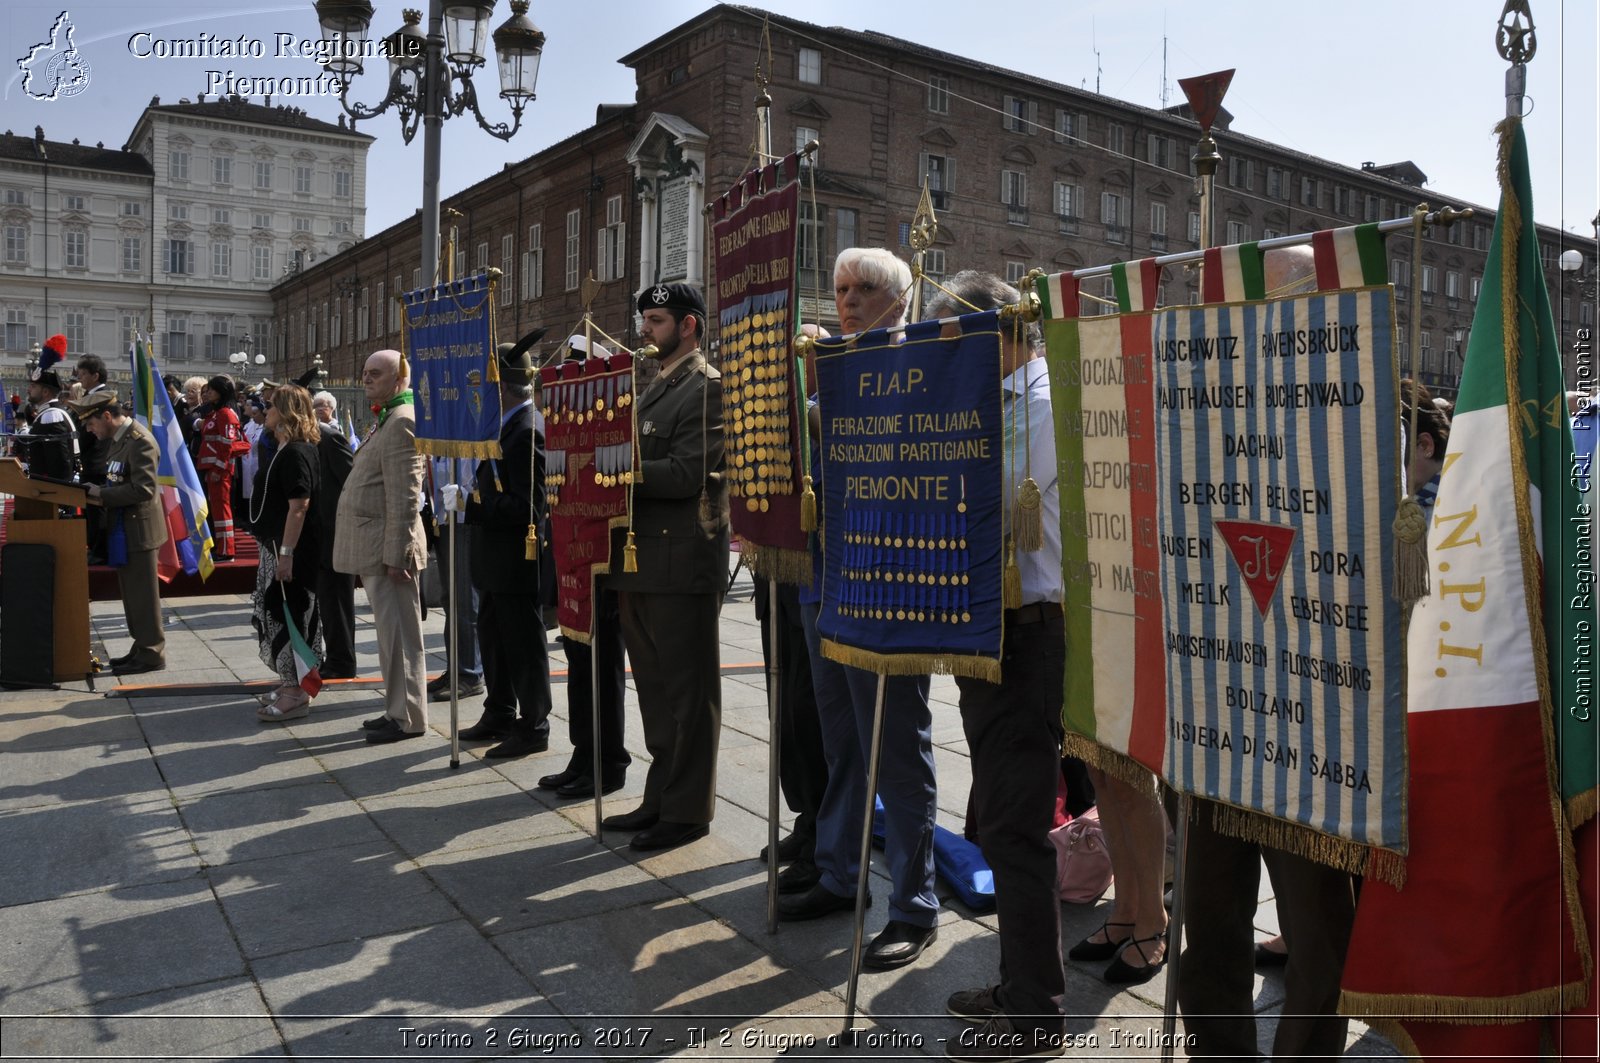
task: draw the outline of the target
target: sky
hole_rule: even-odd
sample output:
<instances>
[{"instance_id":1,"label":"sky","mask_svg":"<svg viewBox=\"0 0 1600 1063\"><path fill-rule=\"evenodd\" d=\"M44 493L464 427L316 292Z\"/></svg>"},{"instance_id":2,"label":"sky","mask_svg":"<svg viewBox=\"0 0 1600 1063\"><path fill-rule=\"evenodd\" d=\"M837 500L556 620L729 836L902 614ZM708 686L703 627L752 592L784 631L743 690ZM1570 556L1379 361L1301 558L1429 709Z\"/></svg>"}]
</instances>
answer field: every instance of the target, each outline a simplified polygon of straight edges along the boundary
<instances>
[{"instance_id":1,"label":"sky","mask_svg":"<svg viewBox=\"0 0 1600 1063\"><path fill-rule=\"evenodd\" d=\"M1147 0L1090 0L1004 9L974 25L972 3L836 0L771 0L758 6L818 25L891 33L924 45L1146 106L1161 107L1164 69L1169 105L1183 102L1177 79L1232 67L1238 69L1223 105L1235 115L1232 129L1347 165L1414 160L1438 192L1492 207L1497 201L1492 126L1505 114L1505 64L1494 48L1503 0L1345 0L1337 5L1241 0L1161 4ZM199 6L119 0L9 0L1 13L0 128L27 134L42 124L48 138L121 146L152 95L169 104L208 91L208 70L251 78L304 77L319 73L311 59L275 56L279 35L319 36L311 0L293 4L222 0ZM537 98L513 141L504 143L479 130L469 115L444 123L442 192L447 195L592 124L597 104L633 101L634 77L617 59L711 6L706 0L613 0L605 5L536 0L529 15L547 35ZM1538 50L1529 66L1525 128L1531 149L1536 219L1590 241L1600 201L1597 185L1597 4L1592 0L1531 0ZM376 233L418 209L421 199L421 134L407 147L392 113L359 125L377 139L368 157L367 234ZM16 61L47 36L65 4L75 28L74 43L89 67L88 85L71 97L38 102L24 93ZM129 40L142 31L157 39L244 36L264 43L264 58L137 58ZM492 61L477 75L483 107L491 120L508 120ZM402 10L423 0L374 0L373 37L398 29ZM374 104L386 88L379 60L354 84L353 99ZM333 121L341 111L334 95L299 99L312 116ZM493 24L511 14L502 2Z\"/></svg>"}]
</instances>

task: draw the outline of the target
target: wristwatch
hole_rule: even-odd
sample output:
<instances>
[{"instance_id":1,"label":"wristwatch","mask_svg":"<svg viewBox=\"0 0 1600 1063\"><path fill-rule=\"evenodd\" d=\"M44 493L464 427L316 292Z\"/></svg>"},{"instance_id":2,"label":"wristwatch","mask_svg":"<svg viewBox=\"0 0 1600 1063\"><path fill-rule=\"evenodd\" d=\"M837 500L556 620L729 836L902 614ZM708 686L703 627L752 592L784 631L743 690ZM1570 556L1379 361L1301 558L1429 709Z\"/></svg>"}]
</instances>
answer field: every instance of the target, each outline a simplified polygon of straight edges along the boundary
<instances>
[{"instance_id":1,"label":"wristwatch","mask_svg":"<svg viewBox=\"0 0 1600 1063\"><path fill-rule=\"evenodd\" d=\"M294 549L292 547L280 545L277 552L278 556L283 557L292 557L294 553Z\"/></svg>"}]
</instances>

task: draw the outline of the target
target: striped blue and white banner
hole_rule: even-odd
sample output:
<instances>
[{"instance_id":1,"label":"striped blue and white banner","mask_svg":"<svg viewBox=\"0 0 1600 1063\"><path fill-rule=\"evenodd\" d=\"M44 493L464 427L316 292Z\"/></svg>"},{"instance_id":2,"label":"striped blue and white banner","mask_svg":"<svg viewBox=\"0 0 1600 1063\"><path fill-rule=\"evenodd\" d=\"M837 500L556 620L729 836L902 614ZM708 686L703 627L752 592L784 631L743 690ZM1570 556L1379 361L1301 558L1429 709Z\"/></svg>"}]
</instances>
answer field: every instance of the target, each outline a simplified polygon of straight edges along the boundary
<instances>
[{"instance_id":1,"label":"striped blue and white banner","mask_svg":"<svg viewBox=\"0 0 1600 1063\"><path fill-rule=\"evenodd\" d=\"M1389 592L1399 475L1399 422L1390 291L1379 288L1323 293L1278 301L1172 309L1154 320L1155 412L1164 611L1168 660L1169 728L1165 775L1175 788L1362 844L1403 848L1405 768L1401 616Z\"/></svg>"}]
</instances>

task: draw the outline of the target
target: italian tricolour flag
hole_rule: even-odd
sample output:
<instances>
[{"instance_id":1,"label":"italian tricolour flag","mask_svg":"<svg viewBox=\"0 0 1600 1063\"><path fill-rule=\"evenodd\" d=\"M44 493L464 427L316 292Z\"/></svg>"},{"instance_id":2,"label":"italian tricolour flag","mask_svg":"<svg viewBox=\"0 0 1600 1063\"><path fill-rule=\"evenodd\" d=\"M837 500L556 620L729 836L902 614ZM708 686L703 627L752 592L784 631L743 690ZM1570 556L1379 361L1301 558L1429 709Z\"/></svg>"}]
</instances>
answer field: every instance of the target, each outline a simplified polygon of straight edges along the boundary
<instances>
[{"instance_id":1,"label":"italian tricolour flag","mask_svg":"<svg viewBox=\"0 0 1600 1063\"><path fill-rule=\"evenodd\" d=\"M1589 1021L1558 1025L1553 1032L1564 1058L1594 1054L1591 941L1595 866L1591 839L1595 784L1593 569L1587 563L1588 516L1577 488L1559 352L1533 224L1525 145L1519 118L1500 125L1501 200L1428 539L1430 591L1414 610L1407 639L1410 846L1403 889L1369 879L1363 888L1344 976L1343 1010L1378 1018L1403 1049L1422 1059L1538 1055L1541 1018L1588 1007ZM1589 859L1575 859L1574 830Z\"/></svg>"},{"instance_id":2,"label":"italian tricolour flag","mask_svg":"<svg viewBox=\"0 0 1600 1063\"><path fill-rule=\"evenodd\" d=\"M311 696L316 696L322 685L318 662L314 653L298 628L285 600L283 607L283 615L295 664L298 682L301 689Z\"/></svg>"}]
</instances>

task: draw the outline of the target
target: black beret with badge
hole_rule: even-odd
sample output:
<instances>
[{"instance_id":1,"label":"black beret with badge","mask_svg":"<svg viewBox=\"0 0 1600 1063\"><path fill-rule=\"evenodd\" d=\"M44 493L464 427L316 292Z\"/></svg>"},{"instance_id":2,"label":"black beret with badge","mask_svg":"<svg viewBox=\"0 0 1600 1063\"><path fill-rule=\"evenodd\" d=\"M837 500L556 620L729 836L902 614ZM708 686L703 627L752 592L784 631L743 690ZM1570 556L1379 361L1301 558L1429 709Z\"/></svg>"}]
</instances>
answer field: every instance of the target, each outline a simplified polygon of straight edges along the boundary
<instances>
[{"instance_id":1,"label":"black beret with badge","mask_svg":"<svg viewBox=\"0 0 1600 1063\"><path fill-rule=\"evenodd\" d=\"M679 319L688 314L695 314L703 324L706 320L706 307L703 295L697 287L686 283L677 282L668 284L658 284L641 292L637 302L637 310L642 313L651 309L663 309L677 313Z\"/></svg>"}]
</instances>

